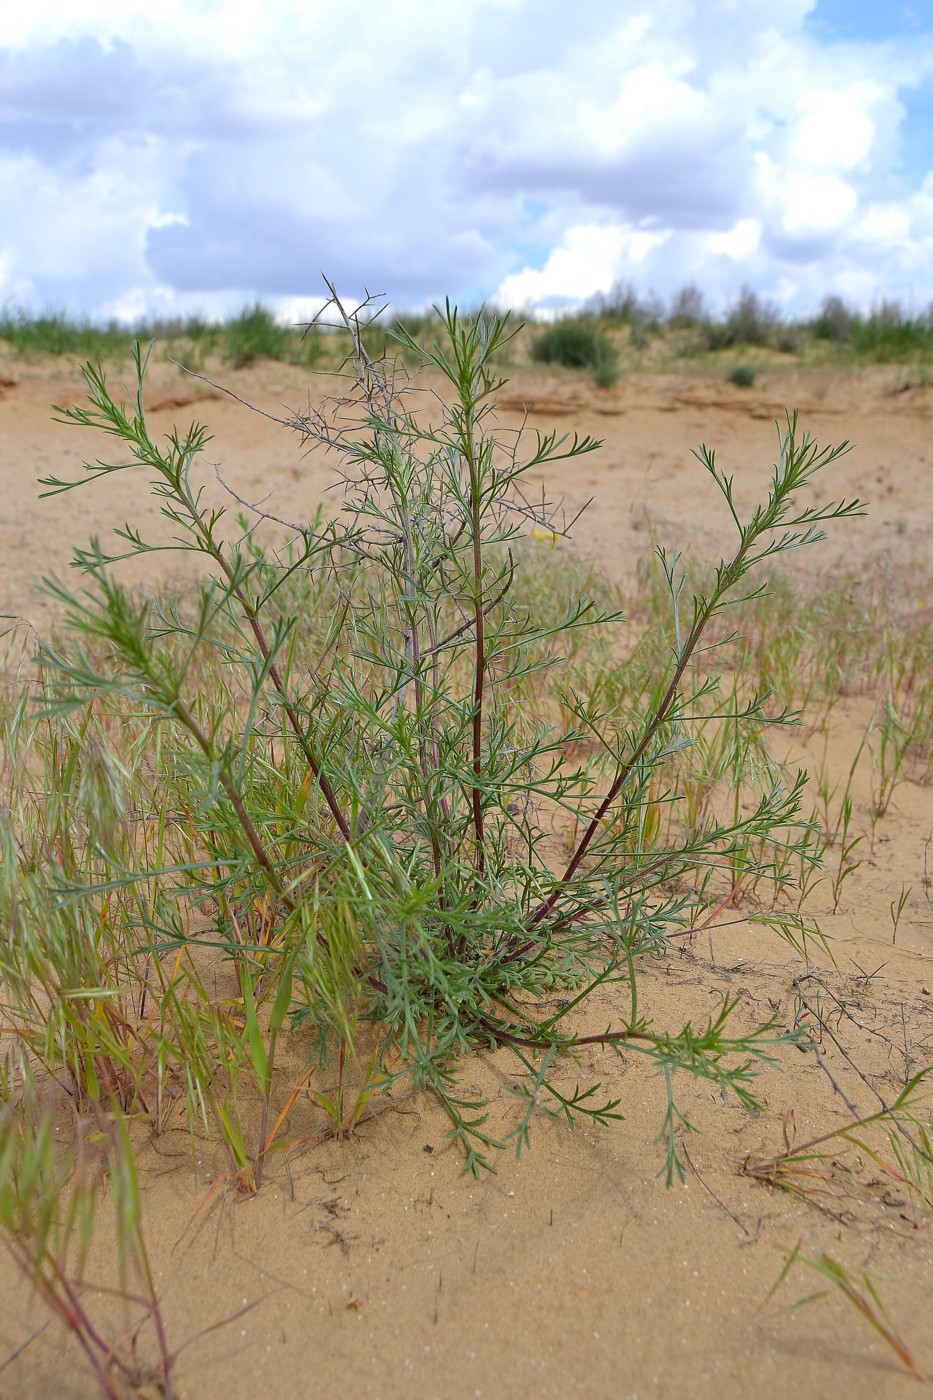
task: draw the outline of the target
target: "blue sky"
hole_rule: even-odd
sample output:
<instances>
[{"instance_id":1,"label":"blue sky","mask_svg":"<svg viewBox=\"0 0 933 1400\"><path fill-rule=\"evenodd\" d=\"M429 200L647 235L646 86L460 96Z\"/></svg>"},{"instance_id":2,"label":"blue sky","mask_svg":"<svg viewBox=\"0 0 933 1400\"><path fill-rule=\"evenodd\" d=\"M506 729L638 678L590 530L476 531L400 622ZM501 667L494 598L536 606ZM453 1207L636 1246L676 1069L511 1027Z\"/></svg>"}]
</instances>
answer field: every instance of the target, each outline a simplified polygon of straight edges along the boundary
<instances>
[{"instance_id":1,"label":"blue sky","mask_svg":"<svg viewBox=\"0 0 933 1400\"><path fill-rule=\"evenodd\" d=\"M665 298L695 282L718 311L748 284L790 314L807 313L831 292L862 308L891 298L921 312L933 301L933 0L574 0L164 0L33 1L0 11L0 302L37 311L51 306L100 319L230 312L259 296L286 318L306 317L319 303L323 270L352 298L366 288L387 293L396 307L420 307L447 296L546 312L573 306L621 281Z\"/></svg>"},{"instance_id":2,"label":"blue sky","mask_svg":"<svg viewBox=\"0 0 933 1400\"><path fill-rule=\"evenodd\" d=\"M929 4L922 0L911 3L907 0L818 0L808 14L808 27L818 35L831 40L847 40L876 42L894 39L912 40L930 29Z\"/></svg>"}]
</instances>

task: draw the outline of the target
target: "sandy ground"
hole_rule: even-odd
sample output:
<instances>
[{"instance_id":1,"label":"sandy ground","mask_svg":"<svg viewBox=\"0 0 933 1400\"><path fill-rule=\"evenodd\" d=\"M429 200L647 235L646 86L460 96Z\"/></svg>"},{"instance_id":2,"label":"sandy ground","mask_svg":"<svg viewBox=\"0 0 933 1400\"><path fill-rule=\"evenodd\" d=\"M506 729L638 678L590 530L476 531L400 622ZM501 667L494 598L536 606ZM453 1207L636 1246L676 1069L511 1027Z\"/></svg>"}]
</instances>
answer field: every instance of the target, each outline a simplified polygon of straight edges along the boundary
<instances>
[{"instance_id":1,"label":"sandy ground","mask_svg":"<svg viewBox=\"0 0 933 1400\"><path fill-rule=\"evenodd\" d=\"M895 1397L917 1393L917 1383L839 1290L805 1308L786 1307L824 1284L800 1269L768 1303L787 1251L800 1241L872 1276L894 1325L924 1370L933 1373L933 1230L899 1184L856 1148L839 1143L818 1177L800 1178L806 1197L776 1191L741 1171L746 1158L782 1152L785 1134L799 1142L846 1122L850 1114L813 1055L789 1048L760 1082L765 1111L754 1120L705 1086L682 1085L681 1101L700 1132L688 1138L688 1181L668 1191L659 1177L661 1086L637 1061L594 1052L566 1070L568 1082L598 1078L622 1101L625 1122L592 1133L540 1122L521 1161L503 1153L495 1177L465 1178L437 1108L418 1096L386 1102L351 1140L300 1147L270 1163L261 1195L246 1201L213 1186L224 1167L218 1149L205 1141L193 1154L184 1128L139 1151L147 1238L184 1400L250 1397L569 1397ZM850 438L855 449L826 474L824 495L860 495L872 503L869 519L843 526L797 564L814 581L840 561L859 570L931 570L933 529L933 394L894 369L844 376L826 372L761 379L751 391L699 378L643 378L600 393L578 378L522 374L504 392L500 417L512 426L532 407L531 425L596 433L606 446L545 489L574 508L592 495L596 502L575 532L576 547L623 583L649 548L650 534L709 556L731 543L720 500L690 450L704 440L735 479L741 505L759 499L774 460L774 419L793 404L820 443ZM733 923L643 969L644 1006L661 1024L705 1017L727 992L744 996L744 1026L776 1016L789 1027L808 1002L833 1013L822 1048L826 1067L861 1112L872 1112L933 1056L933 907L924 862L933 823L933 799L919 772L901 786L835 916L824 893L814 897L836 964L810 968L773 934ZM161 525L138 472L56 499L38 499L37 476L76 474L82 457L105 451L89 433L51 423L49 404L76 401L82 389L73 368L0 362L0 612L28 618L44 634L55 614L35 585L44 571L65 571L72 545L129 520L155 532ZM301 457L287 433L165 366L154 366L149 395L154 429L201 417L216 435L208 453L237 492L287 517L310 513L332 479L327 462ZM81 1399L97 1393L76 1348L0 1259L0 1396ZM296 371L268 364L225 381L269 411L302 404L307 382ZM827 764L843 780L870 714L865 700L845 700ZM508 1064L494 1057L467 1065L463 1082L495 1089L491 1129L509 1119ZM822 741L800 732L787 754L811 768L822 758ZM155 554L153 582L185 576L185 558ZM889 905L905 884L913 888L893 944ZM295 1137L320 1131L320 1117L296 1108ZM96 1271L108 1277L104 1212ZM855 805L864 825L869 780L863 776Z\"/></svg>"}]
</instances>

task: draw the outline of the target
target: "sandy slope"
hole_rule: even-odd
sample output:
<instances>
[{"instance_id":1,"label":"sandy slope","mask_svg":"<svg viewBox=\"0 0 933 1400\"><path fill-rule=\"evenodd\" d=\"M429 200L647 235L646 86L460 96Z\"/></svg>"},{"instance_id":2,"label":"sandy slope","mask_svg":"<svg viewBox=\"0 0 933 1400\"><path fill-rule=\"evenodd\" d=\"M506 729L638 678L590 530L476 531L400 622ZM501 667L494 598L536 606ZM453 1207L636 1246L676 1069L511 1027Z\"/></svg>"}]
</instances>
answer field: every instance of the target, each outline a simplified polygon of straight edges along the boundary
<instances>
[{"instance_id":1,"label":"sandy slope","mask_svg":"<svg viewBox=\"0 0 933 1400\"><path fill-rule=\"evenodd\" d=\"M774 1191L740 1172L745 1158L781 1152L785 1133L802 1141L846 1120L847 1111L813 1056L791 1049L761 1083L766 1110L754 1121L703 1086L683 1086L681 1099L702 1135L690 1137L687 1185L668 1191L658 1178L661 1087L636 1060L594 1051L566 1071L567 1081L599 1077L621 1100L626 1122L593 1134L542 1122L520 1163L504 1153L496 1176L473 1182L444 1142L445 1123L429 1100L413 1097L385 1103L348 1143L321 1141L321 1116L299 1104L289 1131L314 1141L274 1160L259 1198L245 1201L212 1186L224 1164L207 1142L192 1156L183 1128L141 1152L147 1233L171 1339L177 1347L210 1324L256 1306L182 1350L175 1377L186 1400L255 1396L594 1397L875 1397L917 1393L894 1354L838 1294L792 1313L780 1306L820 1287L814 1275L793 1275L776 1301L764 1304L788 1249L802 1239L855 1269L870 1268L895 1324L927 1371L933 1369L933 1234L897 1184L854 1148L842 1146L808 1201ZM591 495L597 501L576 531L576 546L622 581L649 549L649 533L709 556L730 542L720 501L689 450L703 440L715 448L744 505L760 497L773 461L774 418L795 403L819 442L851 438L856 448L826 475L825 495L861 495L873 503L869 520L843 527L799 564L813 580L839 560L860 569L930 569L933 532L933 395L895 371L765 379L750 392L698 378L632 380L600 394L578 378L523 374L508 386L500 416L514 426L527 406L533 425L595 432L606 447L545 488L575 507ZM895 1095L907 1072L933 1060L933 913L923 863L933 821L931 789L914 780L899 788L869 858L849 881L839 913L822 919L837 966L809 970L777 937L733 923L643 970L644 1005L662 1022L704 1017L727 992L743 994L746 1026L776 1015L788 1026L808 1002L834 1008L835 1039L824 1039L825 1065L862 1112ZM73 371L0 364L0 612L26 616L45 632L54 613L35 588L41 572L66 568L71 544L130 519L156 531L161 525L137 475L49 500L37 500L36 477L71 474L101 447L87 434L50 423L48 403L72 401L81 391ZM192 399L204 387L156 365L149 394L155 428L203 417L216 435L209 453L244 499L274 494L270 508L287 517L309 513L331 479L326 462L300 456L288 435L227 399ZM54 1321L8 1364L4 1362L47 1321L10 1266L0 1260L0 1396L75 1399L96 1393L77 1353ZM295 371L269 365L226 381L269 410L301 403L306 385ZM495 1057L466 1066L465 1083L498 1087L491 1128L509 1119L508 1066ZM864 702L852 697L828 762L844 775L867 721ZM904 883L914 888L893 946L888 906ZM183 576L187 560L156 554L157 581ZM812 767L814 741L801 732L788 755ZM107 1271L105 1220L98 1269Z\"/></svg>"}]
</instances>

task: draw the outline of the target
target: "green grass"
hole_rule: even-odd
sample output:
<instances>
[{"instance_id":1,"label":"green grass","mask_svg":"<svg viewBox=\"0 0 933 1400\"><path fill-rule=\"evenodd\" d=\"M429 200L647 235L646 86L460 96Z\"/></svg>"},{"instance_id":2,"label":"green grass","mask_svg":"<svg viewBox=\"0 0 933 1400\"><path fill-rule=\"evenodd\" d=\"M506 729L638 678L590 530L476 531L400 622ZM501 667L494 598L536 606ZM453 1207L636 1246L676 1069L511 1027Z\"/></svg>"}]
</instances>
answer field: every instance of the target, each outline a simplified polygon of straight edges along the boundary
<instances>
[{"instance_id":1,"label":"green grass","mask_svg":"<svg viewBox=\"0 0 933 1400\"><path fill-rule=\"evenodd\" d=\"M609 338L591 322L565 320L557 323L534 337L531 349L533 359L541 363L560 365L567 368L587 369L592 372L597 383L602 387L609 387L616 379L616 352Z\"/></svg>"},{"instance_id":2,"label":"green grass","mask_svg":"<svg viewBox=\"0 0 933 1400\"><path fill-rule=\"evenodd\" d=\"M270 310L258 302L224 324L212 324L197 315L182 321L143 323L132 329L112 323L105 328L71 318L62 312L35 317L7 309L0 318L0 341L5 342L13 354L30 360L49 355L110 361L131 358L134 339L155 339L164 345L166 353L203 363L206 356L215 355L234 368L243 368L265 358L310 367L319 356L319 336L278 323Z\"/></svg>"},{"instance_id":3,"label":"green grass","mask_svg":"<svg viewBox=\"0 0 933 1400\"><path fill-rule=\"evenodd\" d=\"M258 303L246 309L224 327L223 354L235 369L251 365L261 359L278 360L311 367L320 354L319 335L312 329L303 334L297 334L294 328L279 324L268 309Z\"/></svg>"},{"instance_id":4,"label":"green grass","mask_svg":"<svg viewBox=\"0 0 933 1400\"><path fill-rule=\"evenodd\" d=\"M416 423L363 355L357 385L370 414L361 438L295 420L301 434L325 433L355 484L344 521L308 524L284 570L260 549L246 521L231 536L223 514L204 511L190 475L207 437L197 424L159 446L148 437L141 392L131 407L112 400L102 371L88 368L89 405L61 416L113 436L149 473L163 509L214 576L188 605L134 598L117 582L116 559L149 549L130 528L116 557L95 542L75 554L86 591L49 583L70 630L40 657L38 717L16 703L9 762L43 765L42 799L18 789L8 807L20 824L5 893L23 934L3 971L31 1049L47 1069L68 1069L78 1094L136 1110L154 1063L174 1063L189 1085L189 1114L215 1120L236 1181L258 1188L267 1151L275 1045L287 1022L310 1036L308 1055L358 1058L357 1026L376 1022L414 1082L434 1089L469 1164L479 1170L495 1147L482 1110L457 1091L457 1062L467 1050L495 1043L509 1048L537 1084L533 1060L577 1043L562 1019L515 1010L563 982L579 1002L608 981L629 984L632 1015L608 1036L667 1067L720 1077L730 1054L767 1058L768 1035L732 1042L718 1019L701 1036L654 1031L638 1014L632 958L663 947L663 930L689 916L677 882L695 865L705 891L773 827L793 825L801 789L765 767L751 816L713 816L705 803L685 823L668 820L676 798L658 799L678 770L686 713L716 725L717 684L695 678L694 653L749 567L808 538L853 505L790 511L790 494L835 454L819 452L790 424L769 501L739 531L736 555L719 570L658 658L629 662L637 687L609 675L578 689L564 680L553 649L617 630L617 612L582 593L550 614L520 591L518 530L529 521L514 484L525 469L594 450L589 439L538 436L522 468L502 456L483 425L497 382L489 367L508 330L500 321L461 322L449 313L446 348L428 358L450 380L456 406L429 432ZM216 911L211 939L230 961L237 1020L219 1013L203 984L204 942L185 933L190 907L208 904ZM540 810L562 810L577 836L562 874L547 857ZM752 695L729 723L733 778L741 784L746 736L761 729L761 705ZM534 1093L562 1114L605 1120L615 1107L588 1094L567 1101L546 1076ZM139 1035L139 1004L158 1005L158 1037ZM258 1099L260 1126L247 1127L239 1075ZM663 560L673 600L687 587L676 556ZM708 456L703 462L731 509L731 486ZM42 978L44 1010L38 1021L27 987ZM113 949L104 959L88 928L104 929ZM576 738L598 739L592 757L576 758ZM225 1089L215 1073L216 1056L232 1067ZM108 1014L88 1013L97 986ZM334 618L332 631L307 626L320 615ZM186 995L167 970L179 958ZM515 1127L519 1146L528 1138L528 1116ZM86 480L117 469L96 462ZM79 484L48 479L51 492ZM51 871L39 853L59 851Z\"/></svg>"},{"instance_id":5,"label":"green grass","mask_svg":"<svg viewBox=\"0 0 933 1400\"><path fill-rule=\"evenodd\" d=\"M687 286L674 296L668 309L656 298L641 299L630 284L595 300L584 314L566 317L546 328L530 324L497 352L497 365L508 368L544 363L585 372L606 388L621 374L659 371L727 375L736 369L735 351L754 352L745 362L756 374L779 371L789 364L850 369L877 364L918 365L925 374L933 356L933 318L909 313L895 303L884 303L868 314L855 312L836 297L827 297L815 317L788 321L747 287L720 317L709 316L701 291ZM0 340L13 356L35 359L46 355L114 362L130 360L133 339L156 340L156 353L202 370L209 362L219 369L248 367L266 359L309 368L337 369L353 350L353 338L344 326L327 329L282 325L262 302L255 302L222 324L198 316L126 326L99 326L56 310L36 316L8 307L0 315ZM421 350L436 340L443 327L435 311L384 317L368 306L358 328L366 352L376 361L388 355L416 368Z\"/></svg>"},{"instance_id":6,"label":"green grass","mask_svg":"<svg viewBox=\"0 0 933 1400\"><path fill-rule=\"evenodd\" d=\"M746 363L742 363L734 367L730 372L728 377L730 382L734 385L741 388L749 388L754 385L756 374L754 367Z\"/></svg>"},{"instance_id":7,"label":"green grass","mask_svg":"<svg viewBox=\"0 0 933 1400\"><path fill-rule=\"evenodd\" d=\"M606 295L594 297L585 314L565 318L555 327L570 345L602 336L614 354L618 372L687 372L708 375L727 375L735 370L735 352L754 352L744 361L754 373L779 372L792 364L799 368L832 366L845 371L878 364L918 364L924 373L933 358L933 314L912 314L896 303L883 303L868 313L855 312L836 297L827 297L815 317L789 319L747 287L742 289L735 302L718 317L710 316L701 290L687 286L675 295L666 309L655 297L641 298L629 283ZM529 358L536 358L532 338ZM577 363L588 368L590 361L577 359Z\"/></svg>"},{"instance_id":8,"label":"green grass","mask_svg":"<svg viewBox=\"0 0 933 1400\"><path fill-rule=\"evenodd\" d=\"M64 312L51 312L35 317L6 308L0 316L0 340L6 343L13 354L25 358L34 358L47 355L105 359L127 355L131 339L129 332L114 325L104 328L71 318Z\"/></svg>"}]
</instances>

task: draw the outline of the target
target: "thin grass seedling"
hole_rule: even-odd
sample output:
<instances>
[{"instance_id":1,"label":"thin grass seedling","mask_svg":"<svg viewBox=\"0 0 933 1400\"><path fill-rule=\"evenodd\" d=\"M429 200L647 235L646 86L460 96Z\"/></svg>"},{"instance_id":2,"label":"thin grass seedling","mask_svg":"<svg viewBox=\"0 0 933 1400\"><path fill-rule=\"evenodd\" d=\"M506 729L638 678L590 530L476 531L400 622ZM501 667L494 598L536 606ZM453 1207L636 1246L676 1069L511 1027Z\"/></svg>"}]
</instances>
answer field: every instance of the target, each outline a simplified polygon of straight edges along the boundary
<instances>
[{"instance_id":1,"label":"thin grass seedling","mask_svg":"<svg viewBox=\"0 0 933 1400\"><path fill-rule=\"evenodd\" d=\"M820 1248L808 1254L800 1241L786 1255L785 1263L778 1278L767 1295L766 1303L772 1298L798 1263L818 1274L844 1296L895 1353L904 1367L915 1379L923 1381L927 1379L910 1350L888 1319L876 1286L868 1271L863 1271L860 1280L855 1279L846 1267ZM792 1307L804 1306L828 1295L826 1289L798 1300Z\"/></svg>"},{"instance_id":2,"label":"thin grass seedling","mask_svg":"<svg viewBox=\"0 0 933 1400\"><path fill-rule=\"evenodd\" d=\"M842 801L839 831L840 852L838 865L831 884L833 898L832 911L834 915L838 912L842 889L845 882L859 867L861 862L853 858L853 853L864 839L864 834L850 835L853 810L851 796L847 793Z\"/></svg>"},{"instance_id":3,"label":"thin grass seedling","mask_svg":"<svg viewBox=\"0 0 933 1400\"><path fill-rule=\"evenodd\" d=\"M792 1143L785 1127L785 1152L768 1157L749 1155L743 1164L743 1172L758 1181L807 1197L806 1177L811 1174L811 1165L831 1161L833 1153L820 1150L841 1140L855 1147L869 1158L882 1170L914 1193L925 1209L933 1211L933 1156L928 1129L917 1111L921 1088L932 1071L928 1068L912 1076L893 1102L872 1114L859 1116L839 1127L818 1135L798 1145ZM865 1139L862 1129L879 1124L888 1129L887 1139L896 1160L893 1164Z\"/></svg>"},{"instance_id":4,"label":"thin grass seedling","mask_svg":"<svg viewBox=\"0 0 933 1400\"><path fill-rule=\"evenodd\" d=\"M900 920L912 892L912 886L902 885L898 898L892 901L889 907L892 921L892 944L896 944L897 933Z\"/></svg>"},{"instance_id":5,"label":"thin grass seedling","mask_svg":"<svg viewBox=\"0 0 933 1400\"><path fill-rule=\"evenodd\" d=\"M869 746L875 777L871 815L873 832L878 819L883 818L888 810L895 790L904 778L904 766L907 753L915 738L912 729L904 723L889 698L885 703L881 722L877 727L879 737L877 747Z\"/></svg>"}]
</instances>

